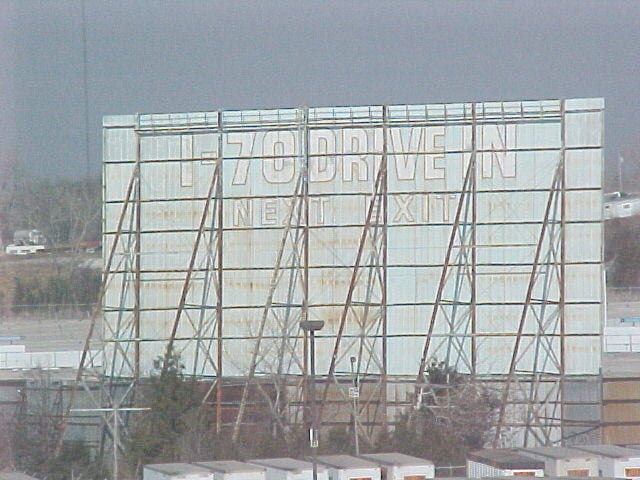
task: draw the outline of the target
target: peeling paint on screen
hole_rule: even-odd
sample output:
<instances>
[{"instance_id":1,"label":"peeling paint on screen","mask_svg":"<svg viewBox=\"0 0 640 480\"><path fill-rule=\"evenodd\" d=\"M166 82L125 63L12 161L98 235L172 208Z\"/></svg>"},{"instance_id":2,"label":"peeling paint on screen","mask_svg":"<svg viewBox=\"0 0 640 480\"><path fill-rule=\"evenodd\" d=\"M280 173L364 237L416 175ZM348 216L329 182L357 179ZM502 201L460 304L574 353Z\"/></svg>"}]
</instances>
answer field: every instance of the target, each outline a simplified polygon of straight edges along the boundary
<instances>
[{"instance_id":1,"label":"peeling paint on screen","mask_svg":"<svg viewBox=\"0 0 640 480\"><path fill-rule=\"evenodd\" d=\"M342 322L345 335L337 350L336 371L349 372L349 356L365 349L373 361L361 367L373 374L416 376L423 358L427 331L433 331L425 359L438 358L476 375L505 375L512 369L552 374L593 375L598 373L603 302L601 190L603 101L598 99L237 111L107 117L104 122L105 252L118 240L104 303L106 354L131 371L137 357L142 375L153 371L153 359L163 354L182 305L174 342L188 370L200 375L242 376L250 372L253 353L259 349L256 375L276 371L297 374L303 369L301 332L296 324L302 317L326 321L317 341L319 372L328 371ZM135 184L129 199L126 192L132 178ZM514 348L518 348L517 365L512 365Z\"/></svg>"}]
</instances>

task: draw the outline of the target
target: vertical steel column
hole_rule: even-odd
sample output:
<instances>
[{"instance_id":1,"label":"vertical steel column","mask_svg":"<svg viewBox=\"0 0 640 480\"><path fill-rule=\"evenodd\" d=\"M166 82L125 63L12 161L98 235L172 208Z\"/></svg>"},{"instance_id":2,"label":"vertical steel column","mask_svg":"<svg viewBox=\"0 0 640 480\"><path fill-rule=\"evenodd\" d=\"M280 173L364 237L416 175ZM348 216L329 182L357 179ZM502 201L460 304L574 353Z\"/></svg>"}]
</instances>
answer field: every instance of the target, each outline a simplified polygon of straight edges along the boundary
<instances>
[{"instance_id":1,"label":"vertical steel column","mask_svg":"<svg viewBox=\"0 0 640 480\"><path fill-rule=\"evenodd\" d=\"M565 275L566 259L566 237L565 233L566 223L566 117L565 100L563 99L560 104L561 108L561 147L560 151L561 161L561 165L560 192L561 198L560 257L559 300L560 345L560 359L559 363L560 375L559 383L560 409L560 420L561 442L563 446L565 443L565 407L564 403L565 393L565 357L566 353L565 336L565 283L566 279Z\"/></svg>"},{"instance_id":2,"label":"vertical steel column","mask_svg":"<svg viewBox=\"0 0 640 480\"><path fill-rule=\"evenodd\" d=\"M317 480L317 454L319 438L318 425L318 414L316 406L316 381L315 373L316 375L315 360L315 330L311 329L310 331L311 349L311 395L312 423L312 427L310 431L310 438L312 453L312 468L313 466L312 476L313 480Z\"/></svg>"},{"instance_id":3,"label":"vertical steel column","mask_svg":"<svg viewBox=\"0 0 640 480\"><path fill-rule=\"evenodd\" d=\"M217 210L217 252L216 256L217 290L217 301L216 305L217 325L217 360L216 397L216 434L221 433L222 415L223 389L223 283L224 279L223 272L224 265L223 258L224 221L223 214L223 180L224 157L223 126L223 118L222 111L217 111L218 138L218 185L216 190Z\"/></svg>"},{"instance_id":4,"label":"vertical steel column","mask_svg":"<svg viewBox=\"0 0 640 480\"><path fill-rule=\"evenodd\" d=\"M388 361L387 356L388 352L387 337L388 330L387 319L387 292L388 284L387 280L388 272L388 183L388 138L389 134L388 117L388 106L384 105L382 110L383 126L383 155L381 168L384 168L384 179L382 183L383 210L382 243L382 274L381 297L382 351L382 361L380 401L382 404L382 422L384 434L388 431L387 392L387 371Z\"/></svg>"},{"instance_id":5,"label":"vertical steel column","mask_svg":"<svg viewBox=\"0 0 640 480\"><path fill-rule=\"evenodd\" d=\"M476 238L477 222L477 169L474 167L471 172L472 210L471 252L470 305L471 341L471 376L474 381L477 374L477 311L476 307L477 299L477 242ZM476 165L477 149L477 133L476 104L472 102L471 107L472 120L471 139L472 144L471 163Z\"/></svg>"},{"instance_id":6,"label":"vertical steel column","mask_svg":"<svg viewBox=\"0 0 640 480\"><path fill-rule=\"evenodd\" d=\"M306 106L303 111L304 131L304 162L305 166L302 183L302 187L304 216L303 239L303 298L301 316L302 321L308 320L309 316L309 235L310 231L309 202L309 134L309 110ZM303 397L302 401L303 405L303 419L306 421L308 385L306 380L307 376L308 362L308 339L306 329L303 334ZM313 387L315 391L315 382Z\"/></svg>"},{"instance_id":7,"label":"vertical steel column","mask_svg":"<svg viewBox=\"0 0 640 480\"><path fill-rule=\"evenodd\" d=\"M135 192L135 221L134 274L134 359L134 370L133 375L134 381L139 381L140 355L140 319L141 297L141 215L142 208L141 205L141 185L142 181L141 162L141 145L139 132L135 132L136 146L135 156L136 168L138 176ZM138 119L137 124L140 124Z\"/></svg>"}]
</instances>

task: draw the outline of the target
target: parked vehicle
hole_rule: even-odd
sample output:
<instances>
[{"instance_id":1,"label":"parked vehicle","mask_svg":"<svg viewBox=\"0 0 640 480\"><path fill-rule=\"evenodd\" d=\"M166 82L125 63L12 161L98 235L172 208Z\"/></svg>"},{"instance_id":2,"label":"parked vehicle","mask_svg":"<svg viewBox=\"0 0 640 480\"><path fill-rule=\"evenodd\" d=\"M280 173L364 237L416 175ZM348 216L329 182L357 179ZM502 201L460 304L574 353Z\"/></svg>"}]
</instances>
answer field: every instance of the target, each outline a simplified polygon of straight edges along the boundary
<instances>
[{"instance_id":1,"label":"parked vehicle","mask_svg":"<svg viewBox=\"0 0 640 480\"><path fill-rule=\"evenodd\" d=\"M6 247L5 252L10 255L25 255L34 254L43 251L47 248L47 238L38 230L32 229L34 230L19 230L14 232L13 243Z\"/></svg>"}]
</instances>

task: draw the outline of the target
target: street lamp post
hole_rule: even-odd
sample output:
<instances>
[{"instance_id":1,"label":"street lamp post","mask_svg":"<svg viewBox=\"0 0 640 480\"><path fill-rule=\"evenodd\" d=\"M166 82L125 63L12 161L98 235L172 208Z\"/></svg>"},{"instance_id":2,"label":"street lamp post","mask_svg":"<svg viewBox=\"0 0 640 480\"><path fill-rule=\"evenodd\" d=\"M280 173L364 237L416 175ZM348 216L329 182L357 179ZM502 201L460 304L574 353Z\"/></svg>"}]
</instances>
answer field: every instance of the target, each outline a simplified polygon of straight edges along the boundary
<instances>
[{"instance_id":1,"label":"street lamp post","mask_svg":"<svg viewBox=\"0 0 640 480\"><path fill-rule=\"evenodd\" d=\"M359 457L360 451L359 447L358 422L359 380L358 372L354 367L356 363L357 359L355 356L351 356L350 359L352 379L353 379L353 385L349 392L349 395L352 400L352 407L353 427L355 450L355 455Z\"/></svg>"},{"instance_id":2,"label":"street lamp post","mask_svg":"<svg viewBox=\"0 0 640 480\"><path fill-rule=\"evenodd\" d=\"M319 440L318 431L318 422L315 398L315 332L321 330L324 325L324 321L316 320L304 320L299 323L301 329L310 334L310 348L311 352L310 371L310 378L311 386L310 393L312 417L312 421L309 435L310 439L310 445L312 453L313 480L317 480L317 452Z\"/></svg>"}]
</instances>

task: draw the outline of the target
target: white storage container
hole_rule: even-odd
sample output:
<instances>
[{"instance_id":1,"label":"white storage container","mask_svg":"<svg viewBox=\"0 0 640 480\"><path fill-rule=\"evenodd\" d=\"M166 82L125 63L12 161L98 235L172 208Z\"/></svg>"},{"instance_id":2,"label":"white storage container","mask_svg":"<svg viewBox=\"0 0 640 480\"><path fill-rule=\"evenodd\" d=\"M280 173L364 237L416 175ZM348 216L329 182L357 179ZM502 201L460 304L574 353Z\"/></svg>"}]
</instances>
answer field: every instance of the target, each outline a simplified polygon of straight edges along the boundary
<instances>
[{"instance_id":1,"label":"white storage container","mask_svg":"<svg viewBox=\"0 0 640 480\"><path fill-rule=\"evenodd\" d=\"M541 447L522 449L519 451L524 455L542 461L545 465L545 476L562 477L594 477L599 476L598 457L594 454L572 448L549 446L551 447Z\"/></svg>"},{"instance_id":2,"label":"white storage container","mask_svg":"<svg viewBox=\"0 0 640 480\"><path fill-rule=\"evenodd\" d=\"M304 461L286 457L284 458L258 459L252 460L249 463L260 466L265 468L266 472L266 480L313 480L313 466L311 462ZM318 480L328 480L328 472L324 466L318 465L317 470Z\"/></svg>"},{"instance_id":3,"label":"white storage container","mask_svg":"<svg viewBox=\"0 0 640 480\"><path fill-rule=\"evenodd\" d=\"M192 464L184 463L168 463L164 464L153 464L145 465L143 471L143 480L213 480L213 473L209 470Z\"/></svg>"},{"instance_id":4,"label":"white storage container","mask_svg":"<svg viewBox=\"0 0 640 480\"><path fill-rule=\"evenodd\" d=\"M238 461L228 460L230 461L220 461L198 462L195 465L208 469L213 473L213 480L266 480L266 468Z\"/></svg>"},{"instance_id":5,"label":"white storage container","mask_svg":"<svg viewBox=\"0 0 640 480\"><path fill-rule=\"evenodd\" d=\"M376 463L368 460L347 455L324 455L318 457L318 462L327 468L329 480L381 480L381 471L380 466Z\"/></svg>"},{"instance_id":6,"label":"white storage container","mask_svg":"<svg viewBox=\"0 0 640 480\"><path fill-rule=\"evenodd\" d=\"M516 449L486 449L470 453L467 457L467 478L502 477L521 476L544 477L544 462L520 454Z\"/></svg>"},{"instance_id":7,"label":"white storage container","mask_svg":"<svg viewBox=\"0 0 640 480\"><path fill-rule=\"evenodd\" d=\"M371 454L361 455L362 458L377 463L381 469L381 480L420 480L431 479L435 477L435 468L432 461L399 453L379 453L377 454Z\"/></svg>"},{"instance_id":8,"label":"white storage container","mask_svg":"<svg viewBox=\"0 0 640 480\"><path fill-rule=\"evenodd\" d=\"M623 478L640 478L640 451L634 449L622 447L614 445L582 445L574 447L580 450L591 453L597 456L599 460L599 472L600 476Z\"/></svg>"}]
</instances>

